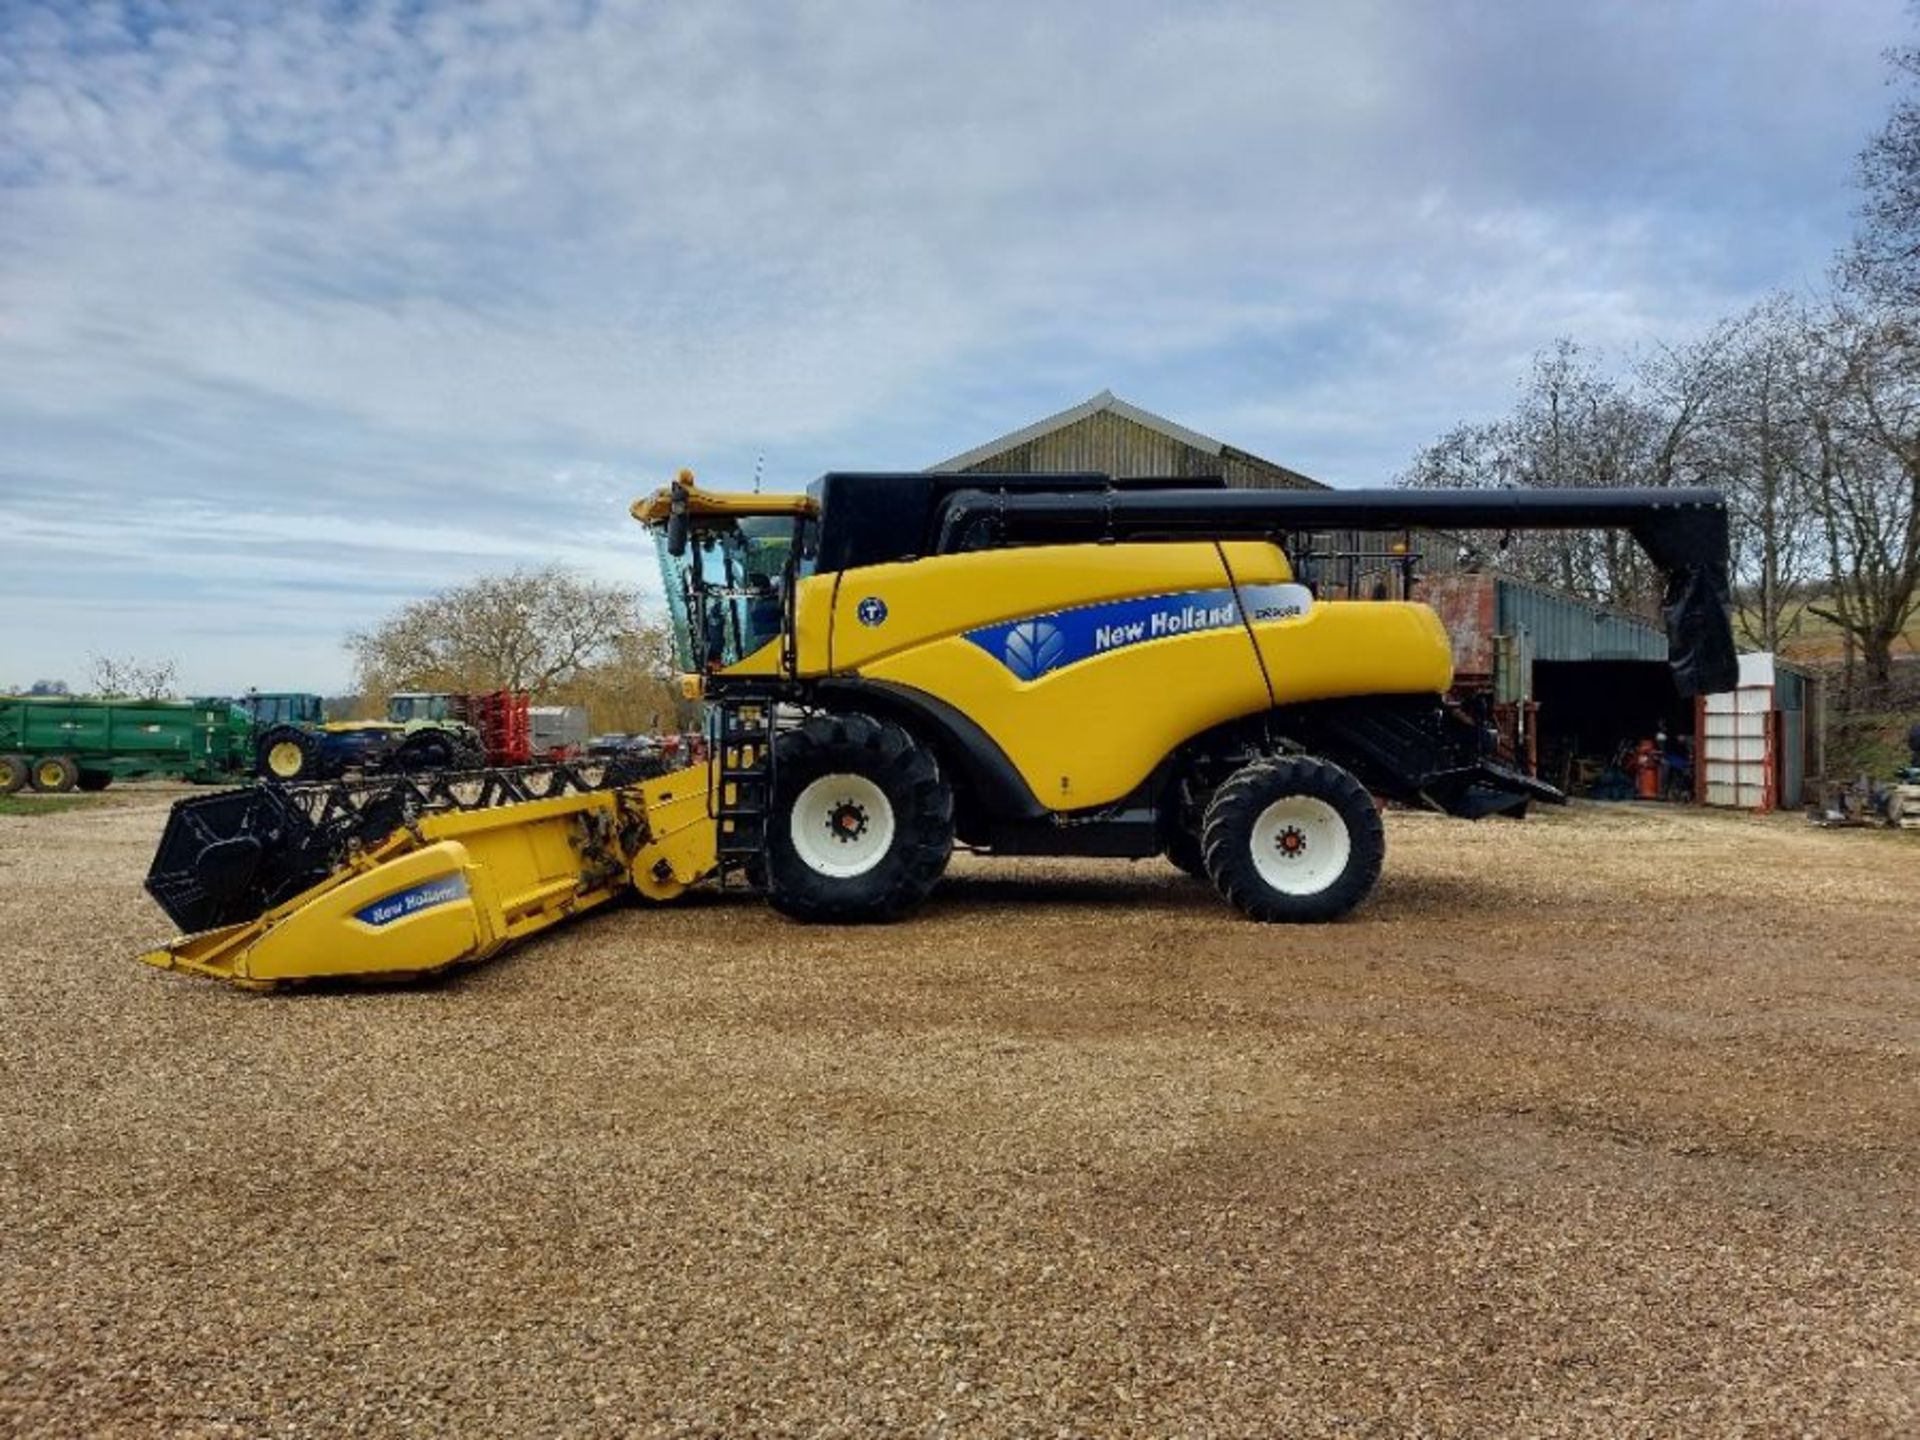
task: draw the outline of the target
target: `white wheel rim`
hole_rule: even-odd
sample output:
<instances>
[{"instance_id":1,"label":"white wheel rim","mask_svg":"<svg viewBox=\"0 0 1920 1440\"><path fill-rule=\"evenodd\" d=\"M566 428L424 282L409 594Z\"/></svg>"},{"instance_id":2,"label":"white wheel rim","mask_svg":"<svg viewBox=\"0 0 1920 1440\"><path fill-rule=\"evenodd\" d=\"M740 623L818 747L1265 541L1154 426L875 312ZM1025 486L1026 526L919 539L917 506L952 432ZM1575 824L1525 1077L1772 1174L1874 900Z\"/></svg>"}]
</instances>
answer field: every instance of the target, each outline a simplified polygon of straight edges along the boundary
<instances>
[{"instance_id":1,"label":"white wheel rim","mask_svg":"<svg viewBox=\"0 0 1920 1440\"><path fill-rule=\"evenodd\" d=\"M791 809L789 825L792 844L800 859L817 874L838 879L857 877L876 867L891 849L895 831L895 815L886 794L871 779L851 773L837 773L820 777L801 790Z\"/></svg>"},{"instance_id":2,"label":"white wheel rim","mask_svg":"<svg viewBox=\"0 0 1920 1440\"><path fill-rule=\"evenodd\" d=\"M1346 868L1351 855L1351 838L1346 823L1335 808L1323 800L1308 796L1289 796L1274 801L1260 813L1252 828L1251 849L1256 872L1269 887L1285 895L1302 896L1317 894L1333 885Z\"/></svg>"}]
</instances>

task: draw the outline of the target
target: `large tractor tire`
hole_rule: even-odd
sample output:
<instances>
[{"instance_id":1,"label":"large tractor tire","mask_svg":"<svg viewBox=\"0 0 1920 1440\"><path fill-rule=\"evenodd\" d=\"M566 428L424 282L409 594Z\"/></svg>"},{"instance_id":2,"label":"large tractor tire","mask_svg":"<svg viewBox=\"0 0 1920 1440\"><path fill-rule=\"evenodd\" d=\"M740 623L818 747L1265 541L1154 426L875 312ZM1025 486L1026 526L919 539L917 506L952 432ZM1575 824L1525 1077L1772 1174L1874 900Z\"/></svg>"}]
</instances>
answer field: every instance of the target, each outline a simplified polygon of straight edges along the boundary
<instances>
[{"instance_id":1,"label":"large tractor tire","mask_svg":"<svg viewBox=\"0 0 1920 1440\"><path fill-rule=\"evenodd\" d=\"M80 791L92 793L103 791L111 785L113 778L112 772L82 769L79 773L77 784Z\"/></svg>"},{"instance_id":2,"label":"large tractor tire","mask_svg":"<svg viewBox=\"0 0 1920 1440\"><path fill-rule=\"evenodd\" d=\"M775 795L767 821L765 881L771 904L784 914L803 921L834 923L886 922L902 917L926 897L947 867L954 842L953 795L931 754L899 726L857 714L815 717L777 739Z\"/></svg>"},{"instance_id":3,"label":"large tractor tire","mask_svg":"<svg viewBox=\"0 0 1920 1440\"><path fill-rule=\"evenodd\" d=\"M395 750L392 761L393 768L411 773L446 770L455 767L458 752L456 738L441 730L421 730L407 736Z\"/></svg>"},{"instance_id":4,"label":"large tractor tire","mask_svg":"<svg viewBox=\"0 0 1920 1440\"><path fill-rule=\"evenodd\" d=\"M1207 809L1202 837L1208 874L1222 895L1249 917L1265 922L1318 923L1339 919L1365 898L1378 878L1385 856L1384 828L1369 792L1349 772L1329 762L1305 757L1263 758L1241 767L1218 789Z\"/></svg>"},{"instance_id":5,"label":"large tractor tire","mask_svg":"<svg viewBox=\"0 0 1920 1440\"><path fill-rule=\"evenodd\" d=\"M34 790L43 793L66 793L75 789L79 779L79 768L72 759L64 756L42 756L33 760L31 767L31 783Z\"/></svg>"},{"instance_id":6,"label":"large tractor tire","mask_svg":"<svg viewBox=\"0 0 1920 1440\"><path fill-rule=\"evenodd\" d=\"M27 757L19 754L0 754L0 795L13 795L28 785L30 776L30 765Z\"/></svg>"},{"instance_id":7,"label":"large tractor tire","mask_svg":"<svg viewBox=\"0 0 1920 1440\"><path fill-rule=\"evenodd\" d=\"M295 726L280 726L269 730L259 741L256 752L256 776L277 783L291 783L323 778L325 739L319 735Z\"/></svg>"}]
</instances>

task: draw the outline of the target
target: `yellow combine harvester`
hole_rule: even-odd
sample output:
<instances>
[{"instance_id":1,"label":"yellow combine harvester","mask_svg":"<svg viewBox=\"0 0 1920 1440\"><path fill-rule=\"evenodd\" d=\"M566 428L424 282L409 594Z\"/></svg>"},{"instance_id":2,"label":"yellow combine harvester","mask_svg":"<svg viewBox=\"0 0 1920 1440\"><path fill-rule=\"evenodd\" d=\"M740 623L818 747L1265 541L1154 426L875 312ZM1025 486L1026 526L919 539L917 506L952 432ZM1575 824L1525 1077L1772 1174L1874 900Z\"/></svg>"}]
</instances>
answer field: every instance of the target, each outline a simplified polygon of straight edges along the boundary
<instances>
[{"instance_id":1,"label":"yellow combine harvester","mask_svg":"<svg viewBox=\"0 0 1920 1440\"><path fill-rule=\"evenodd\" d=\"M1370 891L1385 856L1376 796L1474 818L1562 797L1491 759L1483 733L1446 705L1452 652L1435 613L1416 602L1322 600L1288 562L1295 538L1333 530L1628 528L1663 572L1675 679L1684 695L1732 686L1725 506L1712 491L1444 493L1227 491L1216 481L1115 482L1103 476L827 475L803 496L704 493L686 476L633 507L657 539L687 692L708 702L711 759L690 771L642 776L605 765L256 788L179 802L147 885L187 936L144 959L245 984L428 972L475 959L627 892L664 902L703 882L742 880L803 921L858 922L900 918L928 895L957 844L992 855L1166 856L1258 921L1327 921L1345 914Z\"/></svg>"}]
</instances>

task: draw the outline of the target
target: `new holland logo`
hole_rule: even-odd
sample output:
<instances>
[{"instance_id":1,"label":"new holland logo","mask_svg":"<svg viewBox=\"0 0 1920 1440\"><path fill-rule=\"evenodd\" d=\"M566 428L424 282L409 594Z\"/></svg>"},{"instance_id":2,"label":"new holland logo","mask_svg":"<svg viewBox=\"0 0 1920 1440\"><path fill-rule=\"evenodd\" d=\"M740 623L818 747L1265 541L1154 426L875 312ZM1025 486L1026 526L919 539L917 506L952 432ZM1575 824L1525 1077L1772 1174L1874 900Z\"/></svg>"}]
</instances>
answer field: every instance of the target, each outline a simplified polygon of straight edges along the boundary
<instances>
[{"instance_id":1,"label":"new holland logo","mask_svg":"<svg viewBox=\"0 0 1920 1440\"><path fill-rule=\"evenodd\" d=\"M374 927L383 927L418 913L466 898L469 892L465 874L455 874L426 882L395 893L355 911L355 919Z\"/></svg>"},{"instance_id":2,"label":"new holland logo","mask_svg":"<svg viewBox=\"0 0 1920 1440\"><path fill-rule=\"evenodd\" d=\"M1066 640L1059 627L1049 621L1037 619L1014 625L1007 633L1002 652L1003 663L1019 678L1025 680L1036 679L1061 663L1066 653Z\"/></svg>"},{"instance_id":3,"label":"new holland logo","mask_svg":"<svg viewBox=\"0 0 1920 1440\"><path fill-rule=\"evenodd\" d=\"M1311 612L1312 594L1298 584L1284 583L1188 592L1126 599L1007 621L965 632L965 638L984 650L1021 681L1032 682L1074 664L1135 645L1221 629L1297 619Z\"/></svg>"}]
</instances>

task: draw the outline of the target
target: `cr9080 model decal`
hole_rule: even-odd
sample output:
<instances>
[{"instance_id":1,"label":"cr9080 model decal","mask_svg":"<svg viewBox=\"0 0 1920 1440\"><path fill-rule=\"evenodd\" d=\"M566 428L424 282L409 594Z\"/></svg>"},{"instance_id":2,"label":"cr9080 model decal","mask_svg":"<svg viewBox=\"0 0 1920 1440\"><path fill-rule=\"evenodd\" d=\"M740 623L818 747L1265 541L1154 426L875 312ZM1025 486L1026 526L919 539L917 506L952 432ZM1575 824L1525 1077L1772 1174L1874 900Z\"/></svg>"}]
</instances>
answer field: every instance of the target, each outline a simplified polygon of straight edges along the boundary
<instances>
[{"instance_id":1,"label":"cr9080 model decal","mask_svg":"<svg viewBox=\"0 0 1920 1440\"><path fill-rule=\"evenodd\" d=\"M1033 680L1076 663L1140 643L1239 625L1243 618L1256 622L1295 618L1308 614L1314 601L1304 585L1285 583L1205 590L1119 600L1003 622L965 632L965 638L985 650L1021 680Z\"/></svg>"}]
</instances>

